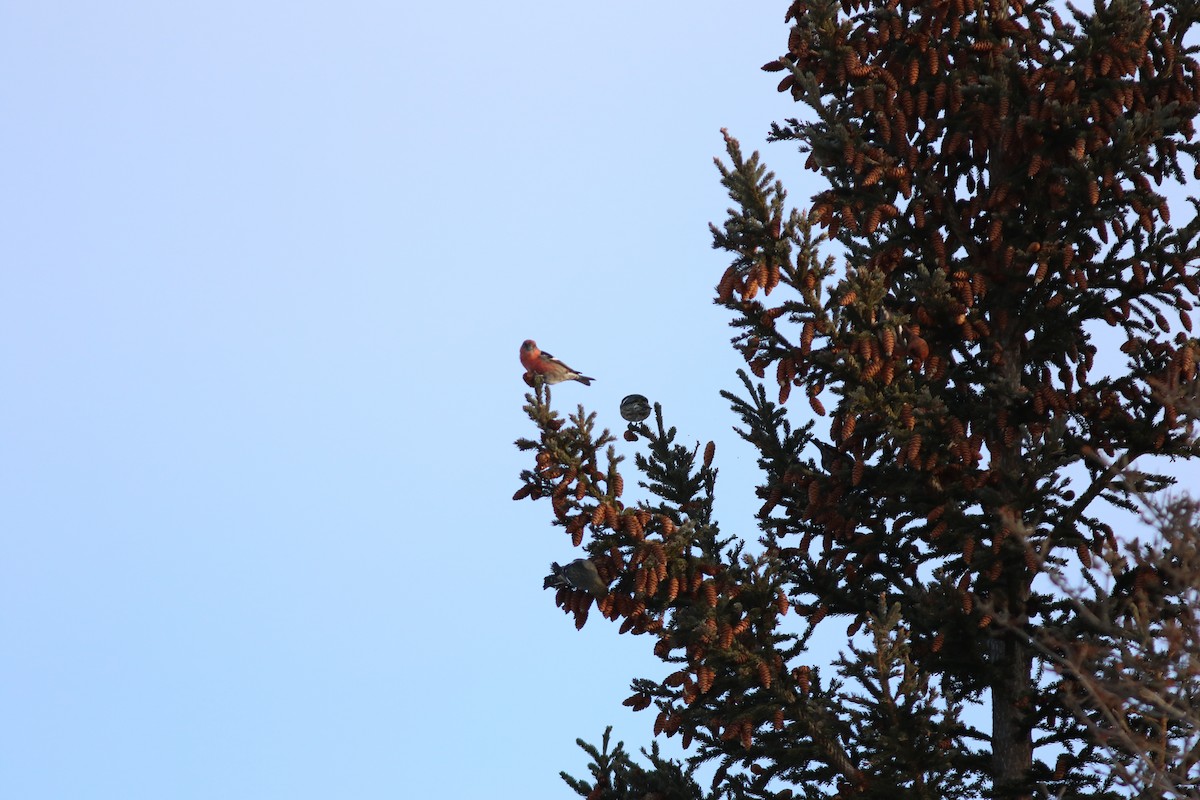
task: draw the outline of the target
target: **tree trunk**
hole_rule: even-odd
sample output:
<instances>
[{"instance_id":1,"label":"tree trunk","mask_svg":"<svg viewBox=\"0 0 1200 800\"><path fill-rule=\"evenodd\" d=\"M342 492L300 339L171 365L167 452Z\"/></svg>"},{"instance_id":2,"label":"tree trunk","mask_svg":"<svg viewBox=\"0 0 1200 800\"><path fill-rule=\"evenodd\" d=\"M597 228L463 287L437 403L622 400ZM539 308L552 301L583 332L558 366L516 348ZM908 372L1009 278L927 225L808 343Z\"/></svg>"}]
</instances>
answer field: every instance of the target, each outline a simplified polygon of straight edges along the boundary
<instances>
[{"instance_id":1,"label":"tree trunk","mask_svg":"<svg viewBox=\"0 0 1200 800\"><path fill-rule=\"evenodd\" d=\"M1029 649L1010 634L997 637L989 641L989 656L996 670L991 689L992 699L992 757L994 798L1015 798L1019 800L1028 800L1032 796L1026 792L1011 794L1012 788L1024 780L1032 764L1032 744L1031 733L1024 721L1023 698L1028 696L1031 668Z\"/></svg>"}]
</instances>

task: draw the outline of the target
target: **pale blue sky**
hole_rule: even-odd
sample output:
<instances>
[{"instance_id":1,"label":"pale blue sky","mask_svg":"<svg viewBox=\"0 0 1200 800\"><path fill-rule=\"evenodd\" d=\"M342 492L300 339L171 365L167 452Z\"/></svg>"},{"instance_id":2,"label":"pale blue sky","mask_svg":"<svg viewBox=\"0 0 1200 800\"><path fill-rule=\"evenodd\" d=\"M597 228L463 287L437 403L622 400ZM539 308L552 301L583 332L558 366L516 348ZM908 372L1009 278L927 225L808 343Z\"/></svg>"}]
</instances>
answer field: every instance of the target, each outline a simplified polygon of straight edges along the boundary
<instances>
[{"instance_id":1,"label":"pale blue sky","mask_svg":"<svg viewBox=\"0 0 1200 800\"><path fill-rule=\"evenodd\" d=\"M564 410L583 399L616 426L619 397L636 390L665 403L686 439L717 437L727 530L748 526L753 457L736 443L718 393L739 363L710 292L724 266L705 229L728 206L710 159L721 151L720 126L759 146L770 120L794 111L758 67L785 48L784 2L443 4L208 2L7 3L0 14L0 628L0 797L19 798L567 797L558 770L584 771L575 736L597 739L608 722L633 746L647 742L653 717L620 707L632 676L662 674L643 640L620 636L599 618L579 635L540 587L548 562L573 557L567 539L548 525L548 507L509 502L526 459L510 442L529 433L516 349L529 336L598 380L555 392ZM779 147L778 164L799 160Z\"/></svg>"},{"instance_id":2,"label":"pale blue sky","mask_svg":"<svg viewBox=\"0 0 1200 800\"><path fill-rule=\"evenodd\" d=\"M544 505L509 501L528 458L510 444L532 430L523 414L518 345L529 337L598 381L555 389L562 410L584 401L615 428L619 398L635 390L663 403L684 440L716 438L723 531L752 537L754 455L737 440L719 393L741 361L727 346L726 315L710 303L724 264L705 228L729 205L712 166L725 125L750 149L761 146L769 122L799 112L757 67L785 49L784 2L426 4L209 2L11 3L0 9L0 610L0 798L252 798L569 797L557 771L585 772L576 736L596 740L609 722L631 746L646 744L654 716L621 707L631 677L663 675L646 639L623 637L598 617L579 635L540 586L549 561L574 557ZM799 205L820 186L790 147L768 149Z\"/></svg>"}]
</instances>

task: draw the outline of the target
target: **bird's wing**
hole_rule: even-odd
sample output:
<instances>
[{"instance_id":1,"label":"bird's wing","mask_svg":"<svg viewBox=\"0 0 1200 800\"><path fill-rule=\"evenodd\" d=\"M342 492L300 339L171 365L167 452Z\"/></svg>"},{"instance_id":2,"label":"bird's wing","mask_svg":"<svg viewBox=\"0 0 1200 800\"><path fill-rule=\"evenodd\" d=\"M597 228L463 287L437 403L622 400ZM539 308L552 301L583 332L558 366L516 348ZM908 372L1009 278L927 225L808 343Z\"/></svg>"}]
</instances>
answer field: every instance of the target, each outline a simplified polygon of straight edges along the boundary
<instances>
[{"instance_id":1,"label":"bird's wing","mask_svg":"<svg viewBox=\"0 0 1200 800\"><path fill-rule=\"evenodd\" d=\"M575 370L566 364L562 360L555 357L551 354L545 351L541 351L542 357L564 368L570 372L575 372Z\"/></svg>"}]
</instances>

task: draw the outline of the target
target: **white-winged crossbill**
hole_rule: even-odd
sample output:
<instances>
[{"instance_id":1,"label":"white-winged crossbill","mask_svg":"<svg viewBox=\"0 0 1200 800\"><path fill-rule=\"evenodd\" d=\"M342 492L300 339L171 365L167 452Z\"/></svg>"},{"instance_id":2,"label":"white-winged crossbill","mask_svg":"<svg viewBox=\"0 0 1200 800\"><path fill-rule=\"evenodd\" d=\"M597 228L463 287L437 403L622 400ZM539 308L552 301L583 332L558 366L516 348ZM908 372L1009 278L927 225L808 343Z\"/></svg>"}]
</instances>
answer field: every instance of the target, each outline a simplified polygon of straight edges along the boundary
<instances>
[{"instance_id":1,"label":"white-winged crossbill","mask_svg":"<svg viewBox=\"0 0 1200 800\"><path fill-rule=\"evenodd\" d=\"M520 349L520 361L527 371L527 383L532 375L540 375L547 384L554 384L568 380L576 380L588 386L594 379L581 374L547 352L540 350L535 341L530 339L524 341Z\"/></svg>"},{"instance_id":2,"label":"white-winged crossbill","mask_svg":"<svg viewBox=\"0 0 1200 800\"><path fill-rule=\"evenodd\" d=\"M579 558L562 567L557 563L551 563L551 574L544 579L544 588L553 588L564 587L579 590L586 591L596 597L604 597L608 592L608 586L600 577L595 563L585 558Z\"/></svg>"},{"instance_id":3,"label":"white-winged crossbill","mask_svg":"<svg viewBox=\"0 0 1200 800\"><path fill-rule=\"evenodd\" d=\"M649 401L645 396L638 394L631 394L623 398L620 404L620 412L622 417L627 421L633 423L640 422L648 418L651 412L651 407Z\"/></svg>"}]
</instances>

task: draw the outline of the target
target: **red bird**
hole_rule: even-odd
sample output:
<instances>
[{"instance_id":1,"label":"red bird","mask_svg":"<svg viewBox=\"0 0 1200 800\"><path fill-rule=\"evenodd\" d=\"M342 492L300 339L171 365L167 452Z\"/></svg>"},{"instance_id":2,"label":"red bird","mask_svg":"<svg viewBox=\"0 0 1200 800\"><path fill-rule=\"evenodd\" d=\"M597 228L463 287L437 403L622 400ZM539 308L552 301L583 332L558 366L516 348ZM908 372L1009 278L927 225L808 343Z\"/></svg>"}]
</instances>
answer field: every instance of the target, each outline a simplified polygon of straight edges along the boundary
<instances>
[{"instance_id":1,"label":"red bird","mask_svg":"<svg viewBox=\"0 0 1200 800\"><path fill-rule=\"evenodd\" d=\"M568 380L576 380L588 386L594 379L581 374L547 352L540 350L533 339L524 341L520 349L520 361L526 369L527 382L532 375L541 375L546 384L554 384Z\"/></svg>"}]
</instances>

